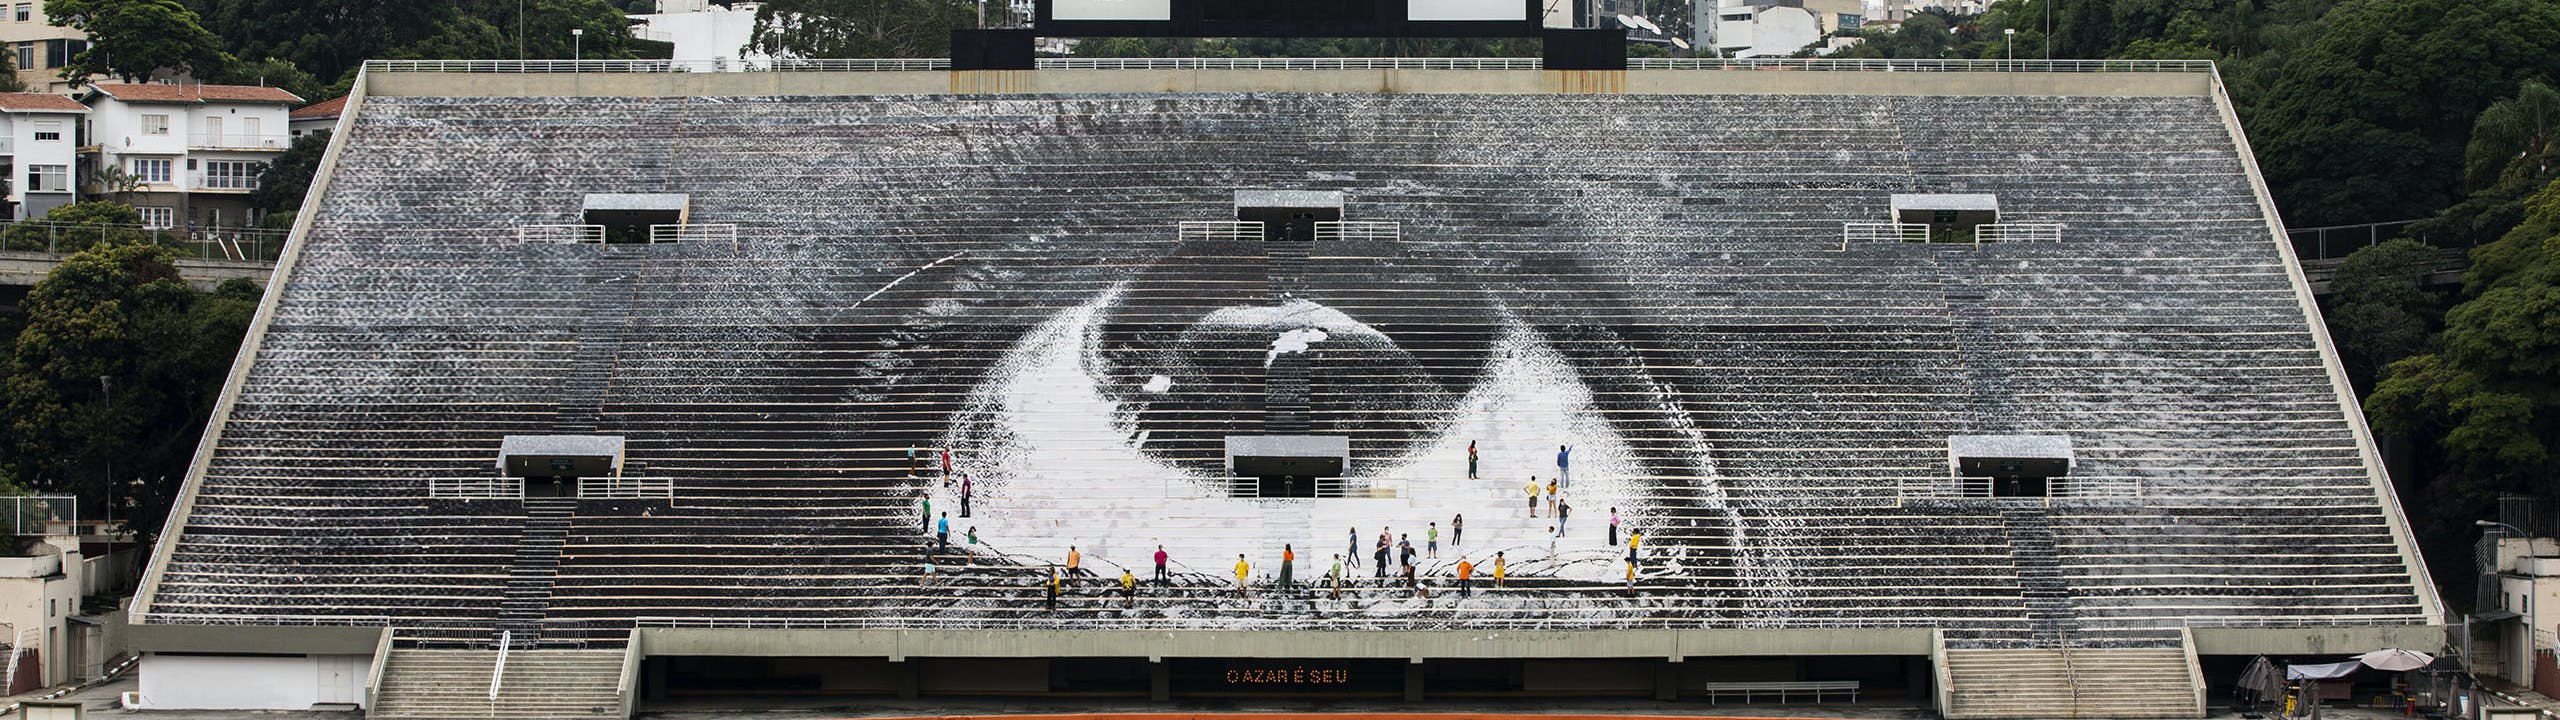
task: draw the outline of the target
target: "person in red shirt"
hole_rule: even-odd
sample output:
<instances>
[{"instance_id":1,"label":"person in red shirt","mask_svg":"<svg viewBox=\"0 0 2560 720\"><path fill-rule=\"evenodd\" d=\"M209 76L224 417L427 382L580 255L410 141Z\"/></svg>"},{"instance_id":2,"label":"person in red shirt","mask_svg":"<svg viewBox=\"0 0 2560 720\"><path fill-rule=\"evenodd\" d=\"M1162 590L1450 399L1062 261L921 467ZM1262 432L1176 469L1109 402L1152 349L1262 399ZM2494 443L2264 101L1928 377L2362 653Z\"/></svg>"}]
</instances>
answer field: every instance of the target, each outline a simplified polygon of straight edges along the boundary
<instances>
[{"instance_id":1,"label":"person in red shirt","mask_svg":"<svg viewBox=\"0 0 2560 720\"><path fill-rule=\"evenodd\" d=\"M1155 568L1155 580L1164 586L1170 586L1168 567L1169 555L1160 544L1154 554Z\"/></svg>"}]
</instances>

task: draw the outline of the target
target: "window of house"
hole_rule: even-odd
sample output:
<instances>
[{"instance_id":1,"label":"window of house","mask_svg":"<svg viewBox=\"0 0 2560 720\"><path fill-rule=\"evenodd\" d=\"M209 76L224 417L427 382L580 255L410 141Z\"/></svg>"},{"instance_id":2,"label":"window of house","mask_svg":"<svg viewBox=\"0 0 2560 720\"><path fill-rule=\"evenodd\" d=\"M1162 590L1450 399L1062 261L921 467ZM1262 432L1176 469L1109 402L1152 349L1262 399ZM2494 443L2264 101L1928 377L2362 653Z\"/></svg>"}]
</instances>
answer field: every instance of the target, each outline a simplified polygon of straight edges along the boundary
<instances>
[{"instance_id":1,"label":"window of house","mask_svg":"<svg viewBox=\"0 0 2560 720\"><path fill-rule=\"evenodd\" d=\"M133 158L128 161L128 170L140 183L169 183L171 178L172 160L165 158Z\"/></svg>"},{"instance_id":2,"label":"window of house","mask_svg":"<svg viewBox=\"0 0 2560 720\"><path fill-rule=\"evenodd\" d=\"M30 42L16 45L16 68L22 70L35 69L43 69L35 65L35 45Z\"/></svg>"},{"instance_id":3,"label":"window of house","mask_svg":"<svg viewBox=\"0 0 2560 720\"><path fill-rule=\"evenodd\" d=\"M165 136L169 134L169 116L165 114L142 114L141 119L141 125L144 134L154 136Z\"/></svg>"},{"instance_id":4,"label":"window of house","mask_svg":"<svg viewBox=\"0 0 2560 720\"><path fill-rule=\"evenodd\" d=\"M175 227L175 208L162 206L135 207L140 217L141 223L146 229L169 229Z\"/></svg>"},{"instance_id":5,"label":"window of house","mask_svg":"<svg viewBox=\"0 0 2560 720\"><path fill-rule=\"evenodd\" d=\"M262 167L261 163L246 161L206 161L203 187L210 189L227 189L248 190L255 189L257 185L257 177Z\"/></svg>"},{"instance_id":6,"label":"window of house","mask_svg":"<svg viewBox=\"0 0 2560 720\"><path fill-rule=\"evenodd\" d=\"M34 123L33 134L33 139L37 141L58 141L62 139L62 123L58 121L39 121Z\"/></svg>"},{"instance_id":7,"label":"window of house","mask_svg":"<svg viewBox=\"0 0 2560 720\"><path fill-rule=\"evenodd\" d=\"M14 9L15 14L14 17L16 22L26 22L31 21L31 15L32 5L29 3L17 3Z\"/></svg>"},{"instance_id":8,"label":"window of house","mask_svg":"<svg viewBox=\"0 0 2560 720\"><path fill-rule=\"evenodd\" d=\"M39 192L66 192L70 191L69 178L69 167L65 165L30 165L29 170L29 190Z\"/></svg>"}]
</instances>

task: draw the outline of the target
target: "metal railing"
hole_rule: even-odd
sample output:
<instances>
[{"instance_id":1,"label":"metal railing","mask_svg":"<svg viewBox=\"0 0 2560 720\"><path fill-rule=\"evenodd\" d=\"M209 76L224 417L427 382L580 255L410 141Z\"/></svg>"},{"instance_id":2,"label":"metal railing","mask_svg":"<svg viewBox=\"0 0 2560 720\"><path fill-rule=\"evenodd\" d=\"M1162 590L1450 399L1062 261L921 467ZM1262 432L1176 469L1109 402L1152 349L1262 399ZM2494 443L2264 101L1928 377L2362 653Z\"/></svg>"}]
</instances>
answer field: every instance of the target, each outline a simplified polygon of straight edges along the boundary
<instances>
[{"instance_id":1,"label":"metal railing","mask_svg":"<svg viewBox=\"0 0 2560 720\"><path fill-rule=\"evenodd\" d=\"M190 174L192 188L200 190L256 190L259 185L257 175L219 174L199 171Z\"/></svg>"},{"instance_id":2,"label":"metal railing","mask_svg":"<svg viewBox=\"0 0 2560 720\"><path fill-rule=\"evenodd\" d=\"M838 618L702 617L643 616L632 619L634 628L741 629L889 630L956 627L992 630L1053 630L1069 626L1087 627L1091 625L1059 618L1019 618L995 617L948 620L937 618L856 617ZM1929 629L1941 626L1936 619L1869 618L1753 618L1704 621L1692 618L1643 618L1600 629L1723 628L1760 629ZM1124 618L1100 624L1116 629L1207 630L1198 619L1172 618ZM1306 624L1304 616L1292 612L1286 618L1293 626ZM1467 621L1451 621L1460 627L1483 627ZM1301 586L1313 592L1316 585L1304 582ZM1595 629L1587 625L1576 629Z\"/></svg>"},{"instance_id":3,"label":"metal railing","mask_svg":"<svg viewBox=\"0 0 2560 720\"><path fill-rule=\"evenodd\" d=\"M1264 224L1259 221L1182 221L1177 224L1177 239L1183 241L1229 240L1261 240L1264 236Z\"/></svg>"},{"instance_id":4,"label":"metal railing","mask_svg":"<svg viewBox=\"0 0 2560 720\"><path fill-rule=\"evenodd\" d=\"M636 499L641 498L671 498L673 487L672 478L624 477L578 478L578 498Z\"/></svg>"},{"instance_id":5,"label":"metal railing","mask_svg":"<svg viewBox=\"0 0 2560 720\"><path fill-rule=\"evenodd\" d=\"M1319 221L1314 223L1314 233L1316 241L1345 240L1378 240L1393 241L1400 240L1400 223L1395 221Z\"/></svg>"},{"instance_id":6,"label":"metal railing","mask_svg":"<svg viewBox=\"0 0 2560 720\"><path fill-rule=\"evenodd\" d=\"M429 497L449 499L520 499L524 497L525 484L522 478L462 478L441 477L429 479Z\"/></svg>"},{"instance_id":7,"label":"metal railing","mask_svg":"<svg viewBox=\"0 0 2560 720\"><path fill-rule=\"evenodd\" d=\"M2049 496L2057 498L2080 498L2143 497L2143 484L2140 477L2084 477L2065 476L2048 479Z\"/></svg>"},{"instance_id":8,"label":"metal railing","mask_svg":"<svg viewBox=\"0 0 2560 720\"><path fill-rule=\"evenodd\" d=\"M1975 227L1974 238L1976 243L2014 242L2060 242L2063 225L2058 223L2008 223L2004 224L1983 224Z\"/></svg>"},{"instance_id":9,"label":"metal railing","mask_svg":"<svg viewBox=\"0 0 2560 720\"><path fill-rule=\"evenodd\" d=\"M183 250L182 257L274 262L288 237L287 231L260 228L228 227L188 229L156 228L141 225L106 225L61 223L33 220L0 224L0 250L63 254L120 236L156 243Z\"/></svg>"},{"instance_id":10,"label":"metal railing","mask_svg":"<svg viewBox=\"0 0 2560 720\"><path fill-rule=\"evenodd\" d=\"M494 703L500 694L506 665L513 645L512 630L502 630L499 635L498 646L495 658L492 676L487 693L487 698Z\"/></svg>"},{"instance_id":11,"label":"metal railing","mask_svg":"<svg viewBox=\"0 0 2560 720\"><path fill-rule=\"evenodd\" d=\"M1304 481L1312 486L1312 495L1295 495L1286 490L1272 498L1319 498L1390 499L1402 497L1408 482L1402 479L1357 477L1329 477L1325 478L1311 478ZM1261 479L1256 477L1226 477L1219 480L1229 496L1237 498L1257 498L1264 497L1261 493ZM1283 481L1284 487L1291 484Z\"/></svg>"},{"instance_id":12,"label":"metal railing","mask_svg":"<svg viewBox=\"0 0 2560 720\"><path fill-rule=\"evenodd\" d=\"M2021 496L2014 498L2024 500L2047 499L2120 498L2142 497L2144 489L2140 478L2116 476L2096 477L2063 476L2046 479L2046 494L2040 498L2033 496ZM1992 477L1924 477L1897 479L1897 494L1904 499L1994 499Z\"/></svg>"},{"instance_id":13,"label":"metal railing","mask_svg":"<svg viewBox=\"0 0 2560 720\"><path fill-rule=\"evenodd\" d=\"M2264 618L2182 618L2177 621L2187 628L2289 628L2390 626L2424 623L2422 619L2405 616L2348 616Z\"/></svg>"},{"instance_id":14,"label":"metal railing","mask_svg":"<svg viewBox=\"0 0 2560 720\"><path fill-rule=\"evenodd\" d=\"M250 148L255 149L283 149L292 142L287 135L279 133L197 133L189 136L189 146L195 148L228 149Z\"/></svg>"},{"instance_id":15,"label":"metal railing","mask_svg":"<svg viewBox=\"0 0 2560 720\"><path fill-rule=\"evenodd\" d=\"M518 234L520 242L535 243L604 243L606 235L605 227L599 225L563 224L529 224L518 227Z\"/></svg>"},{"instance_id":16,"label":"metal railing","mask_svg":"<svg viewBox=\"0 0 2560 720\"><path fill-rule=\"evenodd\" d=\"M1926 224L1909 223L1849 222L1842 225L1842 250L1852 243L1884 243L1907 242L1925 243L1929 241L1929 228Z\"/></svg>"},{"instance_id":17,"label":"metal railing","mask_svg":"<svg viewBox=\"0 0 2560 720\"><path fill-rule=\"evenodd\" d=\"M1630 58L1628 68L1634 70L1741 70L1878 72L2209 73L2215 69L2211 60L1999 60L1943 59L1717 58ZM1083 70L1542 70L1539 58L1406 58L1042 58L1035 61L1037 69ZM711 60L369 60L364 69L375 72L554 74L558 73L688 73L732 71L728 63ZM947 58L881 58L877 59L779 59L739 64L734 70L757 72L870 72L950 70Z\"/></svg>"},{"instance_id":18,"label":"metal railing","mask_svg":"<svg viewBox=\"0 0 2560 720\"><path fill-rule=\"evenodd\" d=\"M682 242L689 243L719 242L735 245L737 241L737 225L724 223L706 224L676 224L654 225L649 227L648 242L653 244Z\"/></svg>"},{"instance_id":19,"label":"metal railing","mask_svg":"<svg viewBox=\"0 0 2560 720\"><path fill-rule=\"evenodd\" d=\"M2380 240L2395 238L2408 233L2410 226L2423 221L2415 219L2376 223L2300 228L2288 228L2286 232L2295 249L2297 260L2316 260L2342 258L2361 248L2379 244ZM2423 243L2428 241L2423 235L2411 234L2411 238Z\"/></svg>"}]
</instances>

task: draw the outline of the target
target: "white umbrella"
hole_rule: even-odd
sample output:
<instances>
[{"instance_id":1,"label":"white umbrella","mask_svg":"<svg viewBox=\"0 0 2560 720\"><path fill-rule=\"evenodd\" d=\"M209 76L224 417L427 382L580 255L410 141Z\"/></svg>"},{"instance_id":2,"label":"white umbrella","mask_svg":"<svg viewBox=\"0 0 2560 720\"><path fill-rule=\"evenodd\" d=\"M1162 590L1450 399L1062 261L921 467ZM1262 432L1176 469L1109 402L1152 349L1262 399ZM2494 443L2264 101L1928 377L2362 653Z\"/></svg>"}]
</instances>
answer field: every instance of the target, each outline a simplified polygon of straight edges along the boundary
<instances>
[{"instance_id":1,"label":"white umbrella","mask_svg":"<svg viewBox=\"0 0 2560 720\"><path fill-rule=\"evenodd\" d=\"M2385 671L2404 671L2420 669L2426 667L2434 661L2434 657L2424 653L2398 649L2386 649L2370 652L2357 657L2366 666Z\"/></svg>"}]
</instances>

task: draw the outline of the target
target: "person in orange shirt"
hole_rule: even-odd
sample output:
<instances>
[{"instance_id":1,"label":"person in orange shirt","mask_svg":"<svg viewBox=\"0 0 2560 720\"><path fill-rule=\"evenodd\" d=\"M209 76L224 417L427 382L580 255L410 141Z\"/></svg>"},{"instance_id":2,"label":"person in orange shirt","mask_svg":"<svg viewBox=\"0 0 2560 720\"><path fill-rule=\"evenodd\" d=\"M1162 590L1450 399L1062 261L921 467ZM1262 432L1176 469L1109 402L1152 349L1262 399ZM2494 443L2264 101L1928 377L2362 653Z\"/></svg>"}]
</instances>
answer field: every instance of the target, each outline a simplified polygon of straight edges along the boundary
<instances>
[{"instance_id":1,"label":"person in orange shirt","mask_svg":"<svg viewBox=\"0 0 2560 720\"><path fill-rule=\"evenodd\" d=\"M1471 597L1471 578L1475 566L1469 561L1462 557L1456 567L1461 597Z\"/></svg>"},{"instance_id":2,"label":"person in orange shirt","mask_svg":"<svg viewBox=\"0 0 2560 720\"><path fill-rule=\"evenodd\" d=\"M1081 555L1075 546L1071 546L1066 563L1066 573L1070 576L1085 574L1081 567Z\"/></svg>"},{"instance_id":3,"label":"person in orange shirt","mask_svg":"<svg viewBox=\"0 0 2560 720\"><path fill-rule=\"evenodd\" d=\"M1283 589L1287 589L1292 585L1294 558L1293 545L1284 544L1283 560L1281 566L1278 579L1278 586Z\"/></svg>"}]
</instances>

